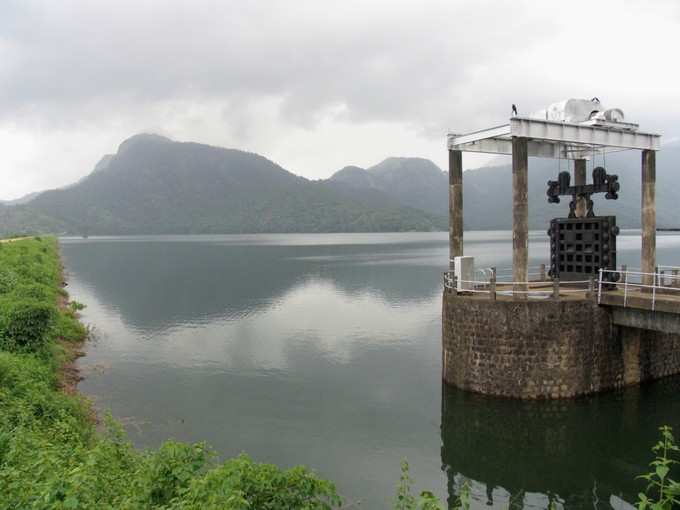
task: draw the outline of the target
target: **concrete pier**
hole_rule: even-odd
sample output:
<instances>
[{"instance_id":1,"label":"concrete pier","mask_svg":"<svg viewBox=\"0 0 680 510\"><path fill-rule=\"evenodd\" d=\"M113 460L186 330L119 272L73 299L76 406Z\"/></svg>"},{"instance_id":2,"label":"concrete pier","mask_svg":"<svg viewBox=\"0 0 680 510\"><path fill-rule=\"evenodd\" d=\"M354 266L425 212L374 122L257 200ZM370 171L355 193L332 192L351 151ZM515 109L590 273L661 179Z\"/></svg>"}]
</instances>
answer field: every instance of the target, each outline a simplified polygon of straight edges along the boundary
<instances>
[{"instance_id":1,"label":"concrete pier","mask_svg":"<svg viewBox=\"0 0 680 510\"><path fill-rule=\"evenodd\" d=\"M449 229L450 251L450 268L453 269L453 259L454 257L463 255L463 203L462 162L462 151L450 150L449 153Z\"/></svg>"},{"instance_id":2,"label":"concrete pier","mask_svg":"<svg viewBox=\"0 0 680 510\"><path fill-rule=\"evenodd\" d=\"M616 324L611 315L629 312L600 306L592 299L572 296L558 299L504 299L493 301L480 294L466 295L445 291L443 299L442 346L444 382L462 389L483 394L525 399L568 398L604 391L680 373L680 334L633 327L644 325L638 320L627 325Z\"/></svg>"},{"instance_id":3,"label":"concrete pier","mask_svg":"<svg viewBox=\"0 0 680 510\"><path fill-rule=\"evenodd\" d=\"M528 150L527 139L522 137L512 137L512 178L513 212L513 282L528 282ZM523 283L515 286L514 291L526 291L527 287Z\"/></svg>"},{"instance_id":4,"label":"concrete pier","mask_svg":"<svg viewBox=\"0 0 680 510\"><path fill-rule=\"evenodd\" d=\"M639 130L636 124L608 116L598 100L572 99L550 106L551 116L511 117L508 123L468 133L450 133L447 138L449 157L449 229L451 258L463 255L463 217L462 152L512 155L512 219L512 282L499 282L489 267L482 273L488 276L464 289L454 287L450 274L445 274L442 317L443 381L466 390L485 394L527 399L575 397L680 373L680 321L675 302L658 293L622 290L604 280L616 270L614 235L618 234L613 217L587 218L591 193L607 192L607 198L614 199L619 188L616 177L607 174L587 189L587 197L573 197L575 189L562 179L549 182L548 198L551 203L560 195L571 196L574 218L555 218L550 225L550 260L553 282L545 282L545 270L541 269L540 280L529 283L528 222L528 157L563 159L574 162L573 187L587 186L587 158L623 150L642 150L641 222L642 226L642 272L651 273L642 282L652 284L656 267L655 152L660 149L660 135ZM592 279L602 268L603 284L595 291ZM560 273L564 273L564 285L560 284ZM622 298L624 311L616 301ZM560 232L562 223L570 227Z\"/></svg>"},{"instance_id":5,"label":"concrete pier","mask_svg":"<svg viewBox=\"0 0 680 510\"><path fill-rule=\"evenodd\" d=\"M654 273L656 268L656 201L655 194L656 172L656 152L652 150L642 150L641 186L641 271L647 273ZM648 285L654 284L652 275L643 277L643 284Z\"/></svg>"}]
</instances>

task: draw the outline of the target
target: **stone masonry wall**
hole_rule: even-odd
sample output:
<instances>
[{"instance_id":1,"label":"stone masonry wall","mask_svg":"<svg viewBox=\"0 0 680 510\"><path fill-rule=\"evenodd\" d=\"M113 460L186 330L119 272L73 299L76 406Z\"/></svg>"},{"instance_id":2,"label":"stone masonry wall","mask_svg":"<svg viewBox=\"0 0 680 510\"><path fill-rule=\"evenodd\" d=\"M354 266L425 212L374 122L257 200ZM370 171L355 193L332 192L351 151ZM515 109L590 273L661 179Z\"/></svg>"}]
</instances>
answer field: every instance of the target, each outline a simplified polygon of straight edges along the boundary
<instances>
[{"instance_id":1,"label":"stone masonry wall","mask_svg":"<svg viewBox=\"0 0 680 510\"><path fill-rule=\"evenodd\" d=\"M467 390L484 394L528 399L573 397L620 387L680 372L680 336L612 326L608 310L587 299L505 301L501 300L494 302L475 296L456 295L445 289L443 300L443 377L446 382Z\"/></svg>"}]
</instances>

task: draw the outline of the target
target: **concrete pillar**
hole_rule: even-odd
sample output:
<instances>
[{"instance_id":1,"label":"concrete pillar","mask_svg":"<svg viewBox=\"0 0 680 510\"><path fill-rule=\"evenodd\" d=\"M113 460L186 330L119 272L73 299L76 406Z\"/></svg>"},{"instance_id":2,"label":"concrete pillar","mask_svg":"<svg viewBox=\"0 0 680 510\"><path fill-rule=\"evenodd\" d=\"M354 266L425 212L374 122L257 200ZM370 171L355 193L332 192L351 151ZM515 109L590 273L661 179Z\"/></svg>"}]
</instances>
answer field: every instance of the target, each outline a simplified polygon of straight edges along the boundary
<instances>
[{"instance_id":1,"label":"concrete pillar","mask_svg":"<svg viewBox=\"0 0 680 510\"><path fill-rule=\"evenodd\" d=\"M576 159L574 162L574 185L586 185L586 159ZM586 212L587 207L585 198L579 197L576 202L576 217L581 218L586 217Z\"/></svg>"},{"instance_id":2,"label":"concrete pillar","mask_svg":"<svg viewBox=\"0 0 680 510\"><path fill-rule=\"evenodd\" d=\"M641 234L642 238L641 261L641 271L644 273L654 273L656 266L656 203L655 194L656 172L656 155L655 151L649 150L642 150L641 195ZM654 280L653 276L645 276L642 280L644 285L652 285Z\"/></svg>"},{"instance_id":3,"label":"concrete pillar","mask_svg":"<svg viewBox=\"0 0 680 510\"><path fill-rule=\"evenodd\" d=\"M449 150L449 230L450 252L450 269L453 269L453 259L454 257L463 255L463 208L462 167L462 152L455 150Z\"/></svg>"},{"instance_id":4,"label":"concrete pillar","mask_svg":"<svg viewBox=\"0 0 680 510\"><path fill-rule=\"evenodd\" d=\"M527 139L522 137L512 137L512 172L513 216L513 282L528 282L528 160ZM527 285L521 284L514 287L514 291L527 291ZM527 294L519 294L518 297L525 296Z\"/></svg>"},{"instance_id":5,"label":"concrete pillar","mask_svg":"<svg viewBox=\"0 0 680 510\"><path fill-rule=\"evenodd\" d=\"M640 358L641 330L636 328L621 327L620 332L623 351L623 376L625 385L637 384L641 381Z\"/></svg>"}]
</instances>

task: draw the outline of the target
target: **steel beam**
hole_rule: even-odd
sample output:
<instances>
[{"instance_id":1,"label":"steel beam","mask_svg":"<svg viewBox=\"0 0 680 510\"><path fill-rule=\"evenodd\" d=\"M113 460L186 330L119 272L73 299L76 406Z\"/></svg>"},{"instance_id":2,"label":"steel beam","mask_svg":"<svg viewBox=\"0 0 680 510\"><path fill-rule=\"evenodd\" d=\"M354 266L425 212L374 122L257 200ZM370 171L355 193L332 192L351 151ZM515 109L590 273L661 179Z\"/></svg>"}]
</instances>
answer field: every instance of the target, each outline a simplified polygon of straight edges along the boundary
<instances>
[{"instance_id":1,"label":"steel beam","mask_svg":"<svg viewBox=\"0 0 680 510\"><path fill-rule=\"evenodd\" d=\"M465 134L449 134L447 140L448 150L459 150L465 152L475 152L512 155L512 137L527 138L527 152L529 157L537 157L571 159L589 159L595 151L599 153L625 149L660 150L660 135L622 128L618 130L614 127L560 122L524 117L512 117L509 124Z\"/></svg>"},{"instance_id":2,"label":"steel beam","mask_svg":"<svg viewBox=\"0 0 680 510\"><path fill-rule=\"evenodd\" d=\"M494 138L505 136L509 136L511 132L509 123L504 125L498 126L491 128L464 134L449 134L449 141L450 145L462 145L485 139Z\"/></svg>"},{"instance_id":3,"label":"steel beam","mask_svg":"<svg viewBox=\"0 0 680 510\"><path fill-rule=\"evenodd\" d=\"M528 157L536 157L558 159L590 159L593 153L593 148L573 147L552 142L535 140L527 140ZM512 155L512 141L508 138L488 138L462 144L457 144L453 135L449 135L448 150L457 150L465 152L471 152L495 154L508 155Z\"/></svg>"},{"instance_id":4,"label":"steel beam","mask_svg":"<svg viewBox=\"0 0 680 510\"><path fill-rule=\"evenodd\" d=\"M536 140L549 140L557 142L590 146L613 147L625 149L660 150L660 135L633 131L619 130L598 126L550 121L539 119L520 117L512 117L510 121L510 130L512 136L524 137Z\"/></svg>"}]
</instances>

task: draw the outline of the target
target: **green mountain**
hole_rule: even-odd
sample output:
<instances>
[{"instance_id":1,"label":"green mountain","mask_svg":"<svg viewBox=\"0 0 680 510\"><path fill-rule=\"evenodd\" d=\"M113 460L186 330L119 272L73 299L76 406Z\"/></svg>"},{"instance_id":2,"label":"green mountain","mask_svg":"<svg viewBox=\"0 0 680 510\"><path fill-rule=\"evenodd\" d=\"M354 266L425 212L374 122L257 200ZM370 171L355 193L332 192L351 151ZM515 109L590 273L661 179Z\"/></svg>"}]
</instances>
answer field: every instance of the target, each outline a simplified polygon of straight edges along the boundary
<instances>
[{"instance_id":1,"label":"green mountain","mask_svg":"<svg viewBox=\"0 0 680 510\"><path fill-rule=\"evenodd\" d=\"M326 180L313 181L294 175L264 157L255 154L194 143L180 143L155 135L137 135L123 142L116 154L104 156L92 173L69 187L40 193L12 205L0 205L0 234L27 232L53 232L90 235L291 232L354 232L447 230L448 175L429 160L418 158L389 158L371 168L345 167ZM507 164L464 171L464 216L466 229L511 229L511 166ZM618 174L621 188L619 201L608 201L597 194L594 198L596 214L615 214L621 227L638 227L640 214L640 155L635 151L596 158L596 164L605 166L608 172ZM564 161L531 158L529 168L529 195L530 229L545 229L551 218L567 215L569 198L565 197L559 205L546 203L546 183L567 167ZM680 227L680 213L675 203L675 190L680 189L680 144L665 146L657 155L657 224L661 227Z\"/></svg>"},{"instance_id":2,"label":"green mountain","mask_svg":"<svg viewBox=\"0 0 680 510\"><path fill-rule=\"evenodd\" d=\"M448 174L444 172L430 160L421 158L391 157L372 167L365 169L353 166L346 167L336 173L330 178L330 182L341 182L357 188L366 188L380 191L394 198L404 205L426 211L432 214L446 216L448 212Z\"/></svg>"},{"instance_id":3,"label":"green mountain","mask_svg":"<svg viewBox=\"0 0 680 510\"><path fill-rule=\"evenodd\" d=\"M296 176L260 155L193 143L180 143L155 135L137 135L123 142L115 155L105 156L92 173L72 186L40 193L26 204L0 207L0 228L3 232L46 231L93 235L282 232L341 232L439 230L446 227L446 219L403 205L397 200L377 190L357 189L338 182L309 180Z\"/></svg>"},{"instance_id":4,"label":"green mountain","mask_svg":"<svg viewBox=\"0 0 680 510\"><path fill-rule=\"evenodd\" d=\"M448 175L429 160L418 158L390 158L371 168L346 167L335 173L330 180L343 183L358 189L373 189L390 196L401 203L439 215L446 215L448 208ZM506 164L466 170L463 175L464 199L464 221L466 229L510 229L512 224L512 174L510 163ZM621 187L618 201L607 201L602 194L593 196L595 213L601 215L616 214L618 225L630 228L640 227L640 153L632 151L607 155L605 162L599 155L595 164L605 166L609 173L618 174ZM552 217L567 216L569 209L569 197L563 197L560 204L549 204L546 197L547 181L556 179L559 171L567 169L567 162L549 159L529 158L529 199L530 229L545 229ZM657 155L657 224L661 227L680 227L680 211L677 206L675 195L680 188L680 143L665 146ZM587 171L591 173L591 162Z\"/></svg>"},{"instance_id":5,"label":"green mountain","mask_svg":"<svg viewBox=\"0 0 680 510\"><path fill-rule=\"evenodd\" d=\"M464 212L466 223L480 229L511 228L511 165L483 168L465 172L463 176L464 188ZM618 175L621 187L618 200L606 200L603 194L593 195L594 210L597 215L617 215L617 224L625 228L636 228L640 227L641 179L641 157L639 151L612 153L604 159L597 155L595 162L596 166L604 166L608 173ZM546 197L547 181L557 179L558 171L567 169L566 162L548 159L530 158L529 167L529 201L530 229L546 229L551 218L568 215L570 197L561 197L561 204L549 204ZM662 227L680 227L680 212L677 206L676 190L680 190L680 145L669 145L657 153L657 226ZM588 162L587 179L591 182L592 164Z\"/></svg>"}]
</instances>

